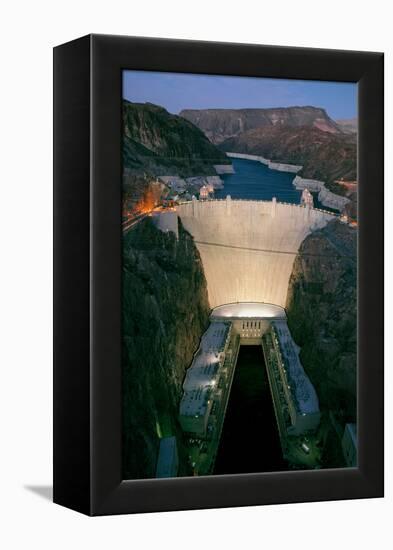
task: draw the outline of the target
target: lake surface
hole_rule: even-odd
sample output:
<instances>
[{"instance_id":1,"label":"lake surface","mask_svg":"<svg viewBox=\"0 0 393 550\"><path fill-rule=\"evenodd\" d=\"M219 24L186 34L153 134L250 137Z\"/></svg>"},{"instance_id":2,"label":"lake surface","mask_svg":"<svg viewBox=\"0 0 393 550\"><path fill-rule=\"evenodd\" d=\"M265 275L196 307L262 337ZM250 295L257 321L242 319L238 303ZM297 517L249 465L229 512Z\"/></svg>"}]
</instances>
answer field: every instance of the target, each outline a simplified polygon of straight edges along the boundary
<instances>
[{"instance_id":1,"label":"lake surface","mask_svg":"<svg viewBox=\"0 0 393 550\"><path fill-rule=\"evenodd\" d=\"M224 188L215 191L215 198L225 198L228 194L234 199L270 200L275 196L279 202L283 202L299 204L301 196L301 191L296 190L292 183L295 176L294 173L283 172L270 169L262 163L250 160L238 159L233 158L232 163L236 174L220 175L224 182ZM321 207L314 193L314 206Z\"/></svg>"},{"instance_id":2,"label":"lake surface","mask_svg":"<svg viewBox=\"0 0 393 550\"><path fill-rule=\"evenodd\" d=\"M221 176L224 182L224 189L215 191L215 198L224 198L229 194L233 199L270 200L275 196L280 202L300 203L301 191L296 190L292 184L295 174L270 169L266 166L259 162L249 160L237 159L232 159L232 164L236 173Z\"/></svg>"},{"instance_id":3,"label":"lake surface","mask_svg":"<svg viewBox=\"0 0 393 550\"><path fill-rule=\"evenodd\" d=\"M216 461L215 465L214 474L225 474L248 473L287 470L288 467L283 459L276 420L261 345L257 346L241 346L233 382Z\"/></svg>"}]
</instances>

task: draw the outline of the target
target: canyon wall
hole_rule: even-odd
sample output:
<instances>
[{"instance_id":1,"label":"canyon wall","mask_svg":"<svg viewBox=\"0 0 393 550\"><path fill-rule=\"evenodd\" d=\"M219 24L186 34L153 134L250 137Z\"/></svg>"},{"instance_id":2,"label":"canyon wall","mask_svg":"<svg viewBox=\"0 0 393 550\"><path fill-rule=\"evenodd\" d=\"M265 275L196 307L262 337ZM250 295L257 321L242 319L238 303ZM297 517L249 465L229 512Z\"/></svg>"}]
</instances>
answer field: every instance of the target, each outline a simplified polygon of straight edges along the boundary
<instances>
[{"instance_id":1,"label":"canyon wall","mask_svg":"<svg viewBox=\"0 0 393 550\"><path fill-rule=\"evenodd\" d=\"M348 181L357 180L357 151L356 136L352 134L337 133L337 134L322 131L314 127L297 127L293 128L283 127L263 127L247 131L235 137L224 141L218 146L225 152L239 152L263 157L275 162L293 165L303 166L299 174L304 178L313 179L325 182L326 187L337 194L345 195L345 189L335 182L342 178Z\"/></svg>"},{"instance_id":2,"label":"canyon wall","mask_svg":"<svg viewBox=\"0 0 393 550\"><path fill-rule=\"evenodd\" d=\"M323 228L309 235L300 246L299 253L295 260L290 280L286 305L288 325L296 342L301 348L300 359L318 394L321 410L323 414L320 437L323 442L323 467L332 467L345 466L338 431L342 433L346 422L356 422L357 328L357 231L349 226L334 220Z\"/></svg>"},{"instance_id":3,"label":"canyon wall","mask_svg":"<svg viewBox=\"0 0 393 550\"><path fill-rule=\"evenodd\" d=\"M177 418L185 370L191 363L193 354L207 325L210 309L207 297L206 281L204 276L199 254L192 239L179 222L178 237L172 232L163 232L156 228L151 218L146 218L124 236L123 249L124 253L123 268L123 474L125 479L154 478L160 437L176 436L179 455L179 475L186 475L190 473L182 442L182 434Z\"/></svg>"},{"instance_id":4,"label":"canyon wall","mask_svg":"<svg viewBox=\"0 0 393 550\"><path fill-rule=\"evenodd\" d=\"M272 108L221 109L186 109L180 112L180 115L201 129L212 142L217 144L222 142L226 139L238 136L243 133L258 128L296 128L306 126L330 133L340 133L337 123L329 117L324 109L310 106L292 106L294 107Z\"/></svg>"},{"instance_id":5,"label":"canyon wall","mask_svg":"<svg viewBox=\"0 0 393 550\"><path fill-rule=\"evenodd\" d=\"M198 175L216 175L215 165L221 165L230 164L225 154L212 144L200 129L181 117L170 113L160 106L149 103L133 103L123 99L123 164L126 171L139 174L149 172L153 174L169 175L176 174L183 177Z\"/></svg>"},{"instance_id":6,"label":"canyon wall","mask_svg":"<svg viewBox=\"0 0 393 550\"><path fill-rule=\"evenodd\" d=\"M293 184L298 190L302 190L306 188L310 191L314 192L318 192L318 201L329 208L332 208L341 212L344 211L345 207L351 202L349 198L342 196L332 192L325 186L324 182L316 180L302 178L297 175L293 181Z\"/></svg>"}]
</instances>

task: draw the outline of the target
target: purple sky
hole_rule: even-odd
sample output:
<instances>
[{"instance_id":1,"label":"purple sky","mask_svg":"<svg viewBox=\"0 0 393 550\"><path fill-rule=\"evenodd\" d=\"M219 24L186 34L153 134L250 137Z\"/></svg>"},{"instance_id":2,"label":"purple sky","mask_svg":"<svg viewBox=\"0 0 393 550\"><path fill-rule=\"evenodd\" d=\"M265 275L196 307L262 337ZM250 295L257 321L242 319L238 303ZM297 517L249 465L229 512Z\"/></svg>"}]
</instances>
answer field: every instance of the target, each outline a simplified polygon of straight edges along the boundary
<instances>
[{"instance_id":1,"label":"purple sky","mask_svg":"<svg viewBox=\"0 0 393 550\"><path fill-rule=\"evenodd\" d=\"M170 113L178 114L182 109L227 108L257 108L299 106L309 105L325 108L327 112L333 119L344 118L352 118L357 116L357 84L350 83L292 80L243 77L220 76L140 71L127 71L123 71L123 97L134 102L150 102L165 107Z\"/></svg>"}]
</instances>

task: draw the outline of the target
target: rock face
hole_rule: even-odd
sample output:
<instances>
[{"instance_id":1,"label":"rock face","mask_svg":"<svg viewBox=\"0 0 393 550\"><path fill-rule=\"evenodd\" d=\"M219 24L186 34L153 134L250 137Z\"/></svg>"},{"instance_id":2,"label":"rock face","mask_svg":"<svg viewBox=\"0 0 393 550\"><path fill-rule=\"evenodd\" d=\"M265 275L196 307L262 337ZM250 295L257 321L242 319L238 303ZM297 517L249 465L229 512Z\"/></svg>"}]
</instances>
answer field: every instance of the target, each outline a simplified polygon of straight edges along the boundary
<instances>
[{"instance_id":1,"label":"rock face","mask_svg":"<svg viewBox=\"0 0 393 550\"><path fill-rule=\"evenodd\" d=\"M147 103L143 104L133 103L123 100L123 162L126 172L140 174L148 172L153 174L186 176L201 175L216 175L214 165L221 165L230 164L225 154L216 148L206 137L201 130L183 118L169 113L162 107Z\"/></svg>"},{"instance_id":2,"label":"rock face","mask_svg":"<svg viewBox=\"0 0 393 550\"><path fill-rule=\"evenodd\" d=\"M324 467L331 467L343 465L343 459L339 452L340 442L336 435L338 425L341 429L346 422L356 422L356 366L357 362L356 347L357 338L356 231L338 221L332 221L324 228L308 236L302 244L295 260L290 280L286 307L289 327L296 342L301 348L300 359L317 392L323 416L321 436L325 442L323 457Z\"/></svg>"},{"instance_id":3,"label":"rock face","mask_svg":"<svg viewBox=\"0 0 393 550\"><path fill-rule=\"evenodd\" d=\"M338 125L329 117L324 109L310 106L300 107L295 106L286 108L254 109L220 109L186 110L181 111L180 115L191 122L202 130L212 143L222 143L225 139L236 137L250 130L258 128L293 128L305 126L319 129L329 133L341 133Z\"/></svg>"},{"instance_id":4,"label":"rock face","mask_svg":"<svg viewBox=\"0 0 393 550\"><path fill-rule=\"evenodd\" d=\"M337 210L341 212L345 211L346 207L350 203L350 199L336 194L327 189L324 185L320 191L318 195L318 199L321 204L330 208Z\"/></svg>"},{"instance_id":5,"label":"rock face","mask_svg":"<svg viewBox=\"0 0 393 550\"><path fill-rule=\"evenodd\" d=\"M352 118L350 119L342 119L336 120L336 122L342 132L350 134L357 134L358 124L357 118Z\"/></svg>"},{"instance_id":6,"label":"rock face","mask_svg":"<svg viewBox=\"0 0 393 550\"><path fill-rule=\"evenodd\" d=\"M162 234L147 217L124 236L123 251L123 452L123 474L126 479L150 478L155 476L156 462L160 437L176 435L179 455L179 475L189 475L189 470L182 443L182 434L178 421L178 409L185 372L191 363L193 354L208 323L209 308L205 279L198 252L192 239L179 222L179 236L178 241L172 232Z\"/></svg>"},{"instance_id":7,"label":"rock face","mask_svg":"<svg viewBox=\"0 0 393 550\"><path fill-rule=\"evenodd\" d=\"M164 184L159 182L153 175L149 174L139 175L125 170L123 173L123 207L127 207L128 210L145 211L149 210L158 202L166 192L166 188Z\"/></svg>"},{"instance_id":8,"label":"rock face","mask_svg":"<svg viewBox=\"0 0 393 550\"><path fill-rule=\"evenodd\" d=\"M328 207L337 210L341 212L345 211L351 201L349 198L335 194L330 191L325 187L325 183L317 180L306 179L296 176L293 181L293 185L294 185L296 189L301 190L307 189L312 192L318 192L318 198L319 202Z\"/></svg>"},{"instance_id":9,"label":"rock face","mask_svg":"<svg viewBox=\"0 0 393 550\"><path fill-rule=\"evenodd\" d=\"M341 194L345 192L342 187L334 183L336 179L356 180L356 142L353 136L344 134L334 134L322 131L316 128L304 127L300 128L260 128L246 132L235 138L228 139L219 145L221 149L230 152L237 152L260 155L273 161L304 166L299 173L302 177L323 181L334 193Z\"/></svg>"},{"instance_id":10,"label":"rock face","mask_svg":"<svg viewBox=\"0 0 393 550\"><path fill-rule=\"evenodd\" d=\"M231 174L235 173L233 166L231 164L227 164L225 165L215 165L214 167L218 175L227 174Z\"/></svg>"}]
</instances>

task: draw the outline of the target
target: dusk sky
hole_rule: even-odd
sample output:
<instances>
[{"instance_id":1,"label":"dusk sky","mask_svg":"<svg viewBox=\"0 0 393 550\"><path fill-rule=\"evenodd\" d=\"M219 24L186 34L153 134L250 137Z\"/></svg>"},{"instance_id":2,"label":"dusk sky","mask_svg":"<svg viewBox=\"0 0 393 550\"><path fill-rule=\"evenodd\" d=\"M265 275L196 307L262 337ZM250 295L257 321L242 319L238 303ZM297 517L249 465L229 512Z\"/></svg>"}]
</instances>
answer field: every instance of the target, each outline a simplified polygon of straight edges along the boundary
<instances>
[{"instance_id":1,"label":"dusk sky","mask_svg":"<svg viewBox=\"0 0 393 550\"><path fill-rule=\"evenodd\" d=\"M219 76L139 71L123 71L123 97L133 102L149 102L162 106L172 113L177 114L183 109L232 108L259 108L301 106L312 106L324 108L333 119L357 117L357 85L353 83L310 81L241 77Z\"/></svg>"}]
</instances>

